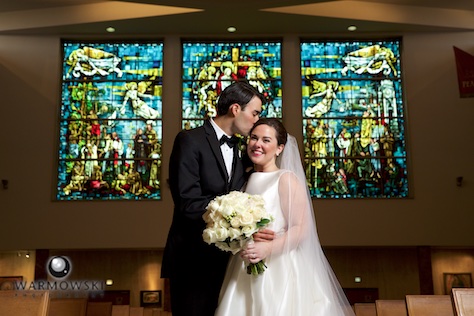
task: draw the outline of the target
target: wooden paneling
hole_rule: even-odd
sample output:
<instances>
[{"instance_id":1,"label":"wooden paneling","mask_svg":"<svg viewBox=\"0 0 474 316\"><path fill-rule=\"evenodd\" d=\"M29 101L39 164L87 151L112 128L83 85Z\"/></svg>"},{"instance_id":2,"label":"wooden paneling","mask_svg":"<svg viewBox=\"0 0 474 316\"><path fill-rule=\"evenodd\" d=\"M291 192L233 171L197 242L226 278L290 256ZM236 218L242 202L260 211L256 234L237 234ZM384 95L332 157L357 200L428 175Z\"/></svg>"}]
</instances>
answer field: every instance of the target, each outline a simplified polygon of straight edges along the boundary
<instances>
[{"instance_id":1,"label":"wooden paneling","mask_svg":"<svg viewBox=\"0 0 474 316\"><path fill-rule=\"evenodd\" d=\"M130 306L128 305L113 305L112 308L112 316L129 316L130 314Z\"/></svg>"},{"instance_id":2,"label":"wooden paneling","mask_svg":"<svg viewBox=\"0 0 474 316\"><path fill-rule=\"evenodd\" d=\"M130 301L122 304L133 306L140 306L139 295L140 291L145 290L164 290L164 280L160 278L162 254L162 250L116 250L51 250L51 255L60 255L67 256L73 264L73 269L68 277L73 280L100 280L113 279L113 285L105 288L106 291L113 291L126 290L130 291Z\"/></svg>"},{"instance_id":3,"label":"wooden paneling","mask_svg":"<svg viewBox=\"0 0 474 316\"><path fill-rule=\"evenodd\" d=\"M417 255L417 247L351 247L347 248L339 247L325 247L324 250L333 269L343 288L378 288L379 292L379 299L405 299L405 294L419 294L419 279ZM361 282L356 284L355 280L356 276L361 277Z\"/></svg>"},{"instance_id":4,"label":"wooden paneling","mask_svg":"<svg viewBox=\"0 0 474 316\"><path fill-rule=\"evenodd\" d=\"M50 301L48 316L85 316L87 307L87 299L83 298L52 298Z\"/></svg>"},{"instance_id":5,"label":"wooden paneling","mask_svg":"<svg viewBox=\"0 0 474 316\"><path fill-rule=\"evenodd\" d=\"M405 294L420 294L418 255L417 247L324 247L325 252L336 275L343 288L379 288L379 299L405 299ZM130 306L140 306L139 293L143 290L163 290L164 310L168 310L167 301L167 290L163 281L160 277L162 249L148 250L139 249L135 250L111 249L107 250L50 250L50 256L59 255L67 256L74 266L68 278L72 280L99 280L112 279L115 283L104 290L130 290ZM474 274L474 249L444 248L437 248L431 247L431 252L434 290L434 294L444 294L443 272L470 272ZM30 259L25 258L25 251L21 252L19 257L17 251L5 251L0 253L0 276L22 276L24 281L28 283L34 281L35 261L35 251L30 251ZM359 284L354 281L355 275L363 278Z\"/></svg>"},{"instance_id":6,"label":"wooden paneling","mask_svg":"<svg viewBox=\"0 0 474 316\"><path fill-rule=\"evenodd\" d=\"M112 314L112 303L110 302L88 302L87 307L87 311L86 316L111 316Z\"/></svg>"},{"instance_id":7,"label":"wooden paneling","mask_svg":"<svg viewBox=\"0 0 474 316\"><path fill-rule=\"evenodd\" d=\"M49 303L49 293L46 291L0 291L0 316L47 316L47 314Z\"/></svg>"},{"instance_id":8,"label":"wooden paneling","mask_svg":"<svg viewBox=\"0 0 474 316\"><path fill-rule=\"evenodd\" d=\"M27 252L23 251L7 251L3 252L0 252L0 276L23 276L23 281L30 282L34 280L35 270L35 251L29 251L30 257L26 258L25 256Z\"/></svg>"},{"instance_id":9,"label":"wooden paneling","mask_svg":"<svg viewBox=\"0 0 474 316\"><path fill-rule=\"evenodd\" d=\"M144 316L144 308L142 307L135 307L131 306L130 309L130 316Z\"/></svg>"},{"instance_id":10,"label":"wooden paneling","mask_svg":"<svg viewBox=\"0 0 474 316\"><path fill-rule=\"evenodd\" d=\"M349 304L353 305L356 303L375 303L375 302L378 298L378 289L376 288L343 288L345 294L349 302Z\"/></svg>"}]
</instances>

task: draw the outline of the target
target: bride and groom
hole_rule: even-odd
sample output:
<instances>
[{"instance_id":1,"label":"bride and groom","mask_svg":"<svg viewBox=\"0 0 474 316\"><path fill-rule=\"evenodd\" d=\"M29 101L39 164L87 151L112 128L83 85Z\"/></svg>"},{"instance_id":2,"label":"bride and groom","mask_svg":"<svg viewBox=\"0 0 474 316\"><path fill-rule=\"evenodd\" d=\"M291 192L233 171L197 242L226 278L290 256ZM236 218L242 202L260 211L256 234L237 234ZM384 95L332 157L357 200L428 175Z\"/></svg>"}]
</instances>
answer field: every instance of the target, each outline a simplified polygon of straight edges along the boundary
<instances>
[{"instance_id":1,"label":"bride and groom","mask_svg":"<svg viewBox=\"0 0 474 316\"><path fill-rule=\"evenodd\" d=\"M162 277L169 278L172 311L174 316L251 315L325 315L329 316L354 315L333 272L322 251L317 234L312 206L295 138L288 135L283 125L276 119L259 119L264 98L248 83L236 82L225 89L219 97L216 118L207 120L202 127L179 133L175 140L170 160L170 173L169 183L175 206L172 222L163 258ZM267 210L276 218L268 229L254 235L254 242L234 257L203 241L202 235L205 225L202 216L208 203L216 196L242 189L251 194L259 194L264 198ZM236 133L249 136L246 155L240 158L238 146L219 141L224 136L232 137ZM262 275L248 275L245 267L249 262L254 263L264 259L268 267ZM247 167L253 166L253 172L247 177Z\"/></svg>"}]
</instances>

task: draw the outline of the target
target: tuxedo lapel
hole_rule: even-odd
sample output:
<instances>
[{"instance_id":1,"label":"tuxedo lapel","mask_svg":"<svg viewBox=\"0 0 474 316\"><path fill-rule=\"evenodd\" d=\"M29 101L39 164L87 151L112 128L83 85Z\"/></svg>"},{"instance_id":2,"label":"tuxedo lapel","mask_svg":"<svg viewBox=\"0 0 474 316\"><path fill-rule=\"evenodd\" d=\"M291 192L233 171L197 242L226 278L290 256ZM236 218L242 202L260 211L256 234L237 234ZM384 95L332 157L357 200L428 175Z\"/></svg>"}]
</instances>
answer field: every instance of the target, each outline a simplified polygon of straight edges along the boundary
<instances>
[{"instance_id":1,"label":"tuxedo lapel","mask_svg":"<svg viewBox=\"0 0 474 316\"><path fill-rule=\"evenodd\" d=\"M230 182L230 188L235 188L235 181L239 178L238 174L239 175L243 173L243 168L241 162L241 157L240 159L241 154L240 150L238 145L234 147L234 156L233 161L232 176Z\"/></svg>"},{"instance_id":2,"label":"tuxedo lapel","mask_svg":"<svg viewBox=\"0 0 474 316\"><path fill-rule=\"evenodd\" d=\"M221 150L220 146L220 142L217 139L216 133L215 132L209 120L206 120L203 126L206 132L207 137L207 141L215 157L221 173L225 179L226 183L228 183L229 178Z\"/></svg>"}]
</instances>

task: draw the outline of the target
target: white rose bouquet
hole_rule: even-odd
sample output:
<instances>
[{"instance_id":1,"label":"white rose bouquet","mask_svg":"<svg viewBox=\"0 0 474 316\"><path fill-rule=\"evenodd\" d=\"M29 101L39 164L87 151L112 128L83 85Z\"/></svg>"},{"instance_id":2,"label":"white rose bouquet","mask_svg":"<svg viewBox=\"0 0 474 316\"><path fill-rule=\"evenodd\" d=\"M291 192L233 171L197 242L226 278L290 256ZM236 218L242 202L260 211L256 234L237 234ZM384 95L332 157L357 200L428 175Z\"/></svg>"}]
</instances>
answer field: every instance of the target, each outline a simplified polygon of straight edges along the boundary
<instances>
[{"instance_id":1,"label":"white rose bouquet","mask_svg":"<svg viewBox=\"0 0 474 316\"><path fill-rule=\"evenodd\" d=\"M267 226L274 218L265 211L264 200L260 195L251 195L243 192L233 191L225 195L218 196L209 203L203 216L203 218L206 223L206 228L203 232L203 240L209 244L215 244L215 246L224 251L229 251L235 254L244 249L246 244L252 239L252 235L259 230ZM263 260L255 264L251 263L247 266L247 273L255 275L263 273L266 267Z\"/></svg>"}]
</instances>

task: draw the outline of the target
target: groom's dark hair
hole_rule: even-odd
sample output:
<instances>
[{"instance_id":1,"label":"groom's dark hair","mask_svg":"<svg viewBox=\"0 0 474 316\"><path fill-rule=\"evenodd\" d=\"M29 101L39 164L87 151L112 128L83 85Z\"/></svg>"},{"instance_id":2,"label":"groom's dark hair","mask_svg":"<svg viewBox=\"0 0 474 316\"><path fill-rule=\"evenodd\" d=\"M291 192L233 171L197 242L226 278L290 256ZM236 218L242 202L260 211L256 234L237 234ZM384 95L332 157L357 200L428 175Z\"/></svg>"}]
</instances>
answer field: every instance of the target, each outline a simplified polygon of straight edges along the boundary
<instances>
[{"instance_id":1,"label":"groom's dark hair","mask_svg":"<svg viewBox=\"0 0 474 316\"><path fill-rule=\"evenodd\" d=\"M230 106L236 103L244 110L246 106L251 100L253 97L257 96L261 101L264 105L265 100L262 94L261 94L251 85L246 82L242 81L238 81L233 83L229 86L223 90L218 99L217 104L217 115L222 116L227 114Z\"/></svg>"}]
</instances>

